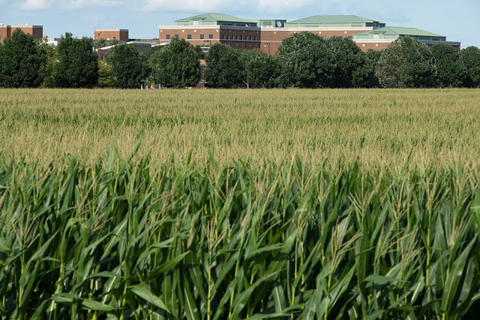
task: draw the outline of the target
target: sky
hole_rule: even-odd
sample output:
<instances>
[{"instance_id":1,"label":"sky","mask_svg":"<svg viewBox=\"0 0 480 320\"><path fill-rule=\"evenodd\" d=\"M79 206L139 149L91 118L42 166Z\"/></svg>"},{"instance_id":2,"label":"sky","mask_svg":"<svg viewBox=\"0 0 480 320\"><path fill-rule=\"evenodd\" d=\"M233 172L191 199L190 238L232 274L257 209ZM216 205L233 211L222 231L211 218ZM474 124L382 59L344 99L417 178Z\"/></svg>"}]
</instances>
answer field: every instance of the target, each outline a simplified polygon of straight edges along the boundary
<instances>
[{"instance_id":1,"label":"sky","mask_svg":"<svg viewBox=\"0 0 480 320\"><path fill-rule=\"evenodd\" d=\"M172 25L175 20L207 12L228 14L247 19L258 19L262 18L294 20L314 15L329 15L346 14L357 15L384 22L389 26L402 27L412 27L446 36L448 41L460 41L463 49L469 46L480 46L480 37L478 33L480 26L480 0L394 0L364 0L360 1L344 0L187 0L180 1L163 0L0 0L0 23L8 25L42 25L44 35L56 39L66 32L70 32L76 37L93 37L94 29L129 29L129 38L158 38L159 25Z\"/></svg>"}]
</instances>

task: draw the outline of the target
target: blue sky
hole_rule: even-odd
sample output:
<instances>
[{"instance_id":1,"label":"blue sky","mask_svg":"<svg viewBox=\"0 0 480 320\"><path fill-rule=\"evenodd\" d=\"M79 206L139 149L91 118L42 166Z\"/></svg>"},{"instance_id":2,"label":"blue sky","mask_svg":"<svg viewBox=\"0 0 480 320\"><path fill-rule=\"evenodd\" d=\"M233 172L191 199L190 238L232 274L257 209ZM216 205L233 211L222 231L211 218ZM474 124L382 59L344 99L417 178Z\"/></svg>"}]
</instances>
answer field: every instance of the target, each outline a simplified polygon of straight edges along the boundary
<instances>
[{"instance_id":1,"label":"blue sky","mask_svg":"<svg viewBox=\"0 0 480 320\"><path fill-rule=\"evenodd\" d=\"M87 36L93 37L94 28L122 28L129 29L130 38L158 38L158 25L172 25L174 20L206 12L226 13L244 18L279 18L291 20L314 15L333 14L354 14L385 22L390 26L413 27L447 36L447 40L462 42L462 47L473 46L480 47L480 37L478 33L480 25L480 0L458 0L454 1L438 0L394 0L375 1L369 0L358 1L342 0L187 0L180 1L162 0L0 0L0 23L13 25L34 24L44 26L44 35L51 37L58 37L68 31L77 37ZM179 3L183 4L182 8L177 7Z\"/></svg>"}]
</instances>

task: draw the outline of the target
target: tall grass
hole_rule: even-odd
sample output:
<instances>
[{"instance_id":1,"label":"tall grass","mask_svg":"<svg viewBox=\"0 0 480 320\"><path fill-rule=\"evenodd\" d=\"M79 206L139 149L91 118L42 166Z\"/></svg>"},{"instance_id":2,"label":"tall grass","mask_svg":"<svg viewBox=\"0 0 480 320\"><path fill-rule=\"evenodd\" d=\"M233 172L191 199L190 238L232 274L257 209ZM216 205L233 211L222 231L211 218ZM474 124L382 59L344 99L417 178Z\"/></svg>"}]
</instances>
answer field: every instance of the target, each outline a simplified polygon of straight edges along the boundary
<instances>
[{"instance_id":1,"label":"tall grass","mask_svg":"<svg viewBox=\"0 0 480 320\"><path fill-rule=\"evenodd\" d=\"M190 91L48 90L0 90L0 315L2 319L336 319L476 319L480 313L480 254L479 233L480 215L479 161L480 147L480 90L222 90Z\"/></svg>"},{"instance_id":2,"label":"tall grass","mask_svg":"<svg viewBox=\"0 0 480 320\"><path fill-rule=\"evenodd\" d=\"M3 319L360 319L475 319L480 310L480 254L479 250L480 194L477 174L468 166L424 172L404 168L401 175L386 170L362 170L356 163L340 164L333 170L323 166L313 167L296 159L281 164L240 162L224 167L212 158L208 168L195 166L188 162L167 164L153 170L147 157L139 161L123 160L110 156L110 161L92 166L79 164L75 157L66 159L63 166L51 167L1 161L0 166L0 310Z\"/></svg>"},{"instance_id":3,"label":"tall grass","mask_svg":"<svg viewBox=\"0 0 480 320\"><path fill-rule=\"evenodd\" d=\"M278 164L289 160L296 155L303 160L318 166L327 160L334 164L340 161L391 168L402 167L408 162L419 167L447 167L454 163L479 163L480 145L480 90L459 90L191 90L187 91L63 90L0 90L0 138L3 155L8 159L39 161L43 164L60 164L65 154L77 154L80 162L92 165L103 157L114 140L122 157L127 157L129 152L143 136L143 143L136 155L140 158L150 153L152 166L169 163L172 157L183 163L192 150L191 162L204 166L209 160L210 151L218 162L225 165L238 158L254 161L271 161Z\"/></svg>"}]
</instances>

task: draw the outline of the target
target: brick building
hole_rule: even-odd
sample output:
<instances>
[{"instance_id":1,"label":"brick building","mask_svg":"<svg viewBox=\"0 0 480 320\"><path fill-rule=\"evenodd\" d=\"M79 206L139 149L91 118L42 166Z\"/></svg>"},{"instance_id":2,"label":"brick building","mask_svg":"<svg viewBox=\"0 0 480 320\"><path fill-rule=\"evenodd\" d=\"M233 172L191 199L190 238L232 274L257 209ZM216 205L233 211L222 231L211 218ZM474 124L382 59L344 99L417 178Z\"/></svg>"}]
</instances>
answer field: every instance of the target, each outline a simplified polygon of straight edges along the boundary
<instances>
[{"instance_id":1,"label":"brick building","mask_svg":"<svg viewBox=\"0 0 480 320\"><path fill-rule=\"evenodd\" d=\"M125 42L129 41L129 30L127 29L95 29L94 32L94 40L112 40L125 41Z\"/></svg>"},{"instance_id":2,"label":"brick building","mask_svg":"<svg viewBox=\"0 0 480 320\"><path fill-rule=\"evenodd\" d=\"M11 37L13 33L16 29L21 29L24 33L33 35L34 39L41 40L43 37L43 26L35 25L26 25L20 26L10 25L6 25L0 24L0 43L3 43L4 39L11 38Z\"/></svg>"},{"instance_id":3,"label":"brick building","mask_svg":"<svg viewBox=\"0 0 480 320\"><path fill-rule=\"evenodd\" d=\"M356 34L353 39L360 48L365 51L371 50L381 50L387 48L390 43L401 37L408 36L412 37L429 46L431 46L440 43L444 43L453 47L459 51L461 46L461 42L451 41L447 41L445 36L414 28L392 27L382 27L374 30Z\"/></svg>"},{"instance_id":4,"label":"brick building","mask_svg":"<svg viewBox=\"0 0 480 320\"><path fill-rule=\"evenodd\" d=\"M217 14L208 13L177 20L173 26L159 26L159 43L167 43L174 37L184 39L194 45L204 46L222 43L237 49L260 49L265 53L273 55L277 53L283 39L293 34L308 31L327 39L334 36L346 37L355 41L362 50L366 51L370 49L379 50L386 48L389 44L399 37L409 35L428 45L439 43L446 43L458 49L460 48L460 42L452 42L446 41L446 37L413 28L397 28L387 27L386 23L354 15L317 15L288 22L283 19L272 19L248 20L224 14Z\"/></svg>"}]
</instances>

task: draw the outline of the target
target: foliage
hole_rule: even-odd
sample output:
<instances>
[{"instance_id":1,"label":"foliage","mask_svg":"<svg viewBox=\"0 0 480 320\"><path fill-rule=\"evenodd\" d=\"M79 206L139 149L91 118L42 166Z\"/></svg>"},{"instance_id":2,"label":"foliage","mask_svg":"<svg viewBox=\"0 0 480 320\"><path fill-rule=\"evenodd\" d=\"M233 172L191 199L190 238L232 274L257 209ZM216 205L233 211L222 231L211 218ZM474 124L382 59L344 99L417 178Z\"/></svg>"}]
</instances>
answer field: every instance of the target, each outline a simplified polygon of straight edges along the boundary
<instances>
[{"instance_id":1,"label":"foliage","mask_svg":"<svg viewBox=\"0 0 480 320\"><path fill-rule=\"evenodd\" d=\"M357 163L341 164L334 170L324 166L313 168L297 159L279 165L250 163L240 160L227 166L218 166L212 157L206 170L197 168L189 163L171 163L153 171L148 158L133 160L138 145L125 160L114 158L112 149L104 162L86 166L80 165L75 157L67 158L63 165L51 168L31 164L0 161L1 200L0 207L0 288L2 317L16 319L254 319L279 318L306 319L460 319L476 305L480 290L479 193L477 176L467 168L448 170L431 169L424 173L406 168L398 174L375 170L361 170Z\"/></svg>"},{"instance_id":2,"label":"foliage","mask_svg":"<svg viewBox=\"0 0 480 320\"><path fill-rule=\"evenodd\" d=\"M318 88L327 86L332 80L334 70L333 65L333 56L327 45L327 41L317 35L310 32L300 32L292 35L284 39L277 54L278 60L281 67L279 78L280 85L284 87Z\"/></svg>"},{"instance_id":3,"label":"foliage","mask_svg":"<svg viewBox=\"0 0 480 320\"><path fill-rule=\"evenodd\" d=\"M211 46L209 50L208 55L206 58L206 67L204 73L204 77L206 86L214 88L236 88L242 86L242 75L243 69L239 52L231 47L223 44L218 43Z\"/></svg>"},{"instance_id":4,"label":"foliage","mask_svg":"<svg viewBox=\"0 0 480 320\"><path fill-rule=\"evenodd\" d=\"M378 79L375 73L375 69L379 59L380 59L382 52L383 51L369 50L365 53L365 62L360 68L356 69L353 75L353 86L355 87L372 88L376 88L380 87Z\"/></svg>"},{"instance_id":5,"label":"foliage","mask_svg":"<svg viewBox=\"0 0 480 320\"><path fill-rule=\"evenodd\" d=\"M451 46L447 44L437 44L433 46L432 45L431 50L432 54L435 59L436 63L437 74L436 81L436 85L440 87L461 87L465 80L466 74L466 70L462 60L460 58L459 54L456 49Z\"/></svg>"},{"instance_id":6,"label":"foliage","mask_svg":"<svg viewBox=\"0 0 480 320\"><path fill-rule=\"evenodd\" d=\"M93 50L93 39L85 37L81 39L73 38L72 33L66 33L59 41L57 47L57 55L58 63L55 63L54 68L54 79L56 87L63 88L90 88L97 84L98 80L98 56Z\"/></svg>"},{"instance_id":7,"label":"foliage","mask_svg":"<svg viewBox=\"0 0 480 320\"><path fill-rule=\"evenodd\" d=\"M13 33L11 39L6 38L4 44L0 46L0 87L17 88L38 87L42 82L46 74L47 55L43 48L36 43L32 35L26 34L18 28Z\"/></svg>"},{"instance_id":8,"label":"foliage","mask_svg":"<svg viewBox=\"0 0 480 320\"><path fill-rule=\"evenodd\" d=\"M151 55L149 63L152 69L152 73L155 81L164 87L175 88L195 87L200 80L201 74L200 67L199 54L198 50L184 39L173 38L168 46L161 50L156 51L155 53Z\"/></svg>"},{"instance_id":9,"label":"foliage","mask_svg":"<svg viewBox=\"0 0 480 320\"><path fill-rule=\"evenodd\" d=\"M246 78L250 88L272 88L276 86L279 73L280 69L276 56L269 56L260 53L256 53L254 57L246 63L245 68Z\"/></svg>"},{"instance_id":10,"label":"foliage","mask_svg":"<svg viewBox=\"0 0 480 320\"><path fill-rule=\"evenodd\" d=\"M480 87L480 49L476 47L471 46L461 50L460 55L462 61L466 69L466 73L465 86L477 88Z\"/></svg>"},{"instance_id":11,"label":"foliage","mask_svg":"<svg viewBox=\"0 0 480 320\"><path fill-rule=\"evenodd\" d=\"M47 60L45 66L45 76L42 83L40 87L43 88L54 88L55 86L55 82L53 76L54 70L54 66L57 58L56 53L56 47L53 45L48 44L48 38L44 37L42 42L40 44L43 50L46 54Z\"/></svg>"},{"instance_id":12,"label":"foliage","mask_svg":"<svg viewBox=\"0 0 480 320\"><path fill-rule=\"evenodd\" d=\"M131 89L140 88L142 80L146 79L149 73L149 68L147 64L145 56L139 54L134 44L121 44L114 47L111 55L107 59L108 64L111 66L111 74L113 78L114 88Z\"/></svg>"},{"instance_id":13,"label":"foliage","mask_svg":"<svg viewBox=\"0 0 480 320\"><path fill-rule=\"evenodd\" d=\"M344 37L335 36L328 39L327 42L328 49L332 55L332 59L333 69L330 84L329 82L329 87L334 88L348 88L353 87L357 83L356 76L361 69L365 67L366 63L365 53L360 49L354 41Z\"/></svg>"},{"instance_id":14,"label":"foliage","mask_svg":"<svg viewBox=\"0 0 480 320\"><path fill-rule=\"evenodd\" d=\"M399 38L389 45L383 52L378 62L376 69L376 74L382 87L390 88L416 88L429 87L433 85L436 74L436 66L430 50L428 47L419 41L408 36Z\"/></svg>"},{"instance_id":15,"label":"foliage","mask_svg":"<svg viewBox=\"0 0 480 320\"><path fill-rule=\"evenodd\" d=\"M110 65L103 61L98 61L99 66L99 70L98 87L101 88L112 88L113 86L113 81L111 67Z\"/></svg>"}]
</instances>

